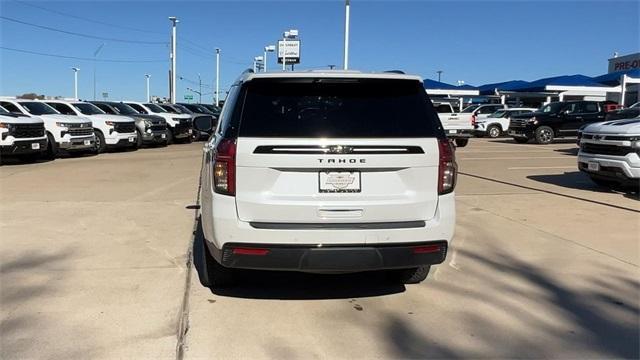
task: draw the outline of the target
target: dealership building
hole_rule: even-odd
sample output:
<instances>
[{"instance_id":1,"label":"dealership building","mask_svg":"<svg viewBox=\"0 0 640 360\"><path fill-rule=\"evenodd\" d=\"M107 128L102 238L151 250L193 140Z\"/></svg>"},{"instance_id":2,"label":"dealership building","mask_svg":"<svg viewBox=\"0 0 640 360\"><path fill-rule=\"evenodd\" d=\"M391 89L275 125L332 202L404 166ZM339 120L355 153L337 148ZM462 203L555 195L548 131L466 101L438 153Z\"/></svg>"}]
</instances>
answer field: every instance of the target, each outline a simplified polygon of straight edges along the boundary
<instances>
[{"instance_id":1,"label":"dealership building","mask_svg":"<svg viewBox=\"0 0 640 360\"><path fill-rule=\"evenodd\" d=\"M435 100L448 100L456 103L461 109L463 104L485 102L500 103L519 106L529 106L536 107L552 101L583 100L603 101L608 100L629 106L639 101L638 96L638 90L640 82L640 53L621 56L615 56L608 60L608 73L593 77L578 74L557 76L540 79L534 81L514 80L477 86L457 86L431 80L425 79L425 91Z\"/></svg>"}]
</instances>

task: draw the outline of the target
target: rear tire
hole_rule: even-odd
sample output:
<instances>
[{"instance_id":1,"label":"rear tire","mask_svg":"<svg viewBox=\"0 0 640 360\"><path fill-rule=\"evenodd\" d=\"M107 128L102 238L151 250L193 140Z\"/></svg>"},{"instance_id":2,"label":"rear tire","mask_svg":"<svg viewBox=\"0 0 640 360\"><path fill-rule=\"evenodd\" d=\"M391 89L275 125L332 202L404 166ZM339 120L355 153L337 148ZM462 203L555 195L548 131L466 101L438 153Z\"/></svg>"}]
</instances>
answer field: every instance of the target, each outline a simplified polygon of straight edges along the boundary
<instances>
[{"instance_id":1,"label":"rear tire","mask_svg":"<svg viewBox=\"0 0 640 360\"><path fill-rule=\"evenodd\" d=\"M527 143L530 140L527 138L515 137L513 138L516 143L523 144Z\"/></svg>"},{"instance_id":2,"label":"rear tire","mask_svg":"<svg viewBox=\"0 0 640 360\"><path fill-rule=\"evenodd\" d=\"M202 252L204 269L203 274L206 278L202 281L210 288L223 288L232 286L234 283L234 277L233 270L225 267L218 263L211 255L208 248L205 243L205 238L201 243L203 247Z\"/></svg>"},{"instance_id":3,"label":"rear tire","mask_svg":"<svg viewBox=\"0 0 640 360\"><path fill-rule=\"evenodd\" d=\"M427 265L414 268L395 270L392 273L395 280L403 284L416 284L421 282L425 280L430 270L430 266Z\"/></svg>"},{"instance_id":4,"label":"rear tire","mask_svg":"<svg viewBox=\"0 0 640 360\"><path fill-rule=\"evenodd\" d=\"M535 138L537 143L540 144L549 144L553 142L554 138L554 133L553 129L547 126L541 126L536 129L535 134Z\"/></svg>"},{"instance_id":5,"label":"rear tire","mask_svg":"<svg viewBox=\"0 0 640 360\"><path fill-rule=\"evenodd\" d=\"M469 139L464 138L457 138L459 139L455 139L455 143L457 147L464 147L468 145Z\"/></svg>"},{"instance_id":6,"label":"rear tire","mask_svg":"<svg viewBox=\"0 0 640 360\"><path fill-rule=\"evenodd\" d=\"M502 133L502 132L501 128L497 125L491 125L487 128L486 132L489 138L499 138Z\"/></svg>"}]
</instances>

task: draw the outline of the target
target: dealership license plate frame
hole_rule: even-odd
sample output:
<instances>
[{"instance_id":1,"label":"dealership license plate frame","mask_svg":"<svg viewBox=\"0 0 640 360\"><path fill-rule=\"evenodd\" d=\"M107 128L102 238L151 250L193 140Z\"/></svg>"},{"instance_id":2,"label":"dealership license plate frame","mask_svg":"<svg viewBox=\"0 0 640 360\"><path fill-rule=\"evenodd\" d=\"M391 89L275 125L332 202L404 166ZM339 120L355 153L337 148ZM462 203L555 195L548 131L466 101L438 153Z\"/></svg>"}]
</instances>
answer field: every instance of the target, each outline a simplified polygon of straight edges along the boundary
<instances>
[{"instance_id":1,"label":"dealership license plate frame","mask_svg":"<svg viewBox=\"0 0 640 360\"><path fill-rule=\"evenodd\" d=\"M86 147L87 146L91 145L91 140L84 140L83 143Z\"/></svg>"},{"instance_id":2,"label":"dealership license plate frame","mask_svg":"<svg viewBox=\"0 0 640 360\"><path fill-rule=\"evenodd\" d=\"M318 191L321 193L360 193L362 190L362 177L360 171L350 170L342 170L336 171L334 170L318 171ZM352 183L347 184L342 188L335 185L336 181L340 181L345 175L349 179L353 179ZM331 180L331 184L327 182Z\"/></svg>"},{"instance_id":3,"label":"dealership license plate frame","mask_svg":"<svg viewBox=\"0 0 640 360\"><path fill-rule=\"evenodd\" d=\"M591 161L587 163L587 167L589 171L593 171L596 172L600 170L600 164L597 162L593 162Z\"/></svg>"},{"instance_id":4,"label":"dealership license plate frame","mask_svg":"<svg viewBox=\"0 0 640 360\"><path fill-rule=\"evenodd\" d=\"M40 150L40 144L36 142L37 143L32 143L31 145L31 149L34 150Z\"/></svg>"}]
</instances>

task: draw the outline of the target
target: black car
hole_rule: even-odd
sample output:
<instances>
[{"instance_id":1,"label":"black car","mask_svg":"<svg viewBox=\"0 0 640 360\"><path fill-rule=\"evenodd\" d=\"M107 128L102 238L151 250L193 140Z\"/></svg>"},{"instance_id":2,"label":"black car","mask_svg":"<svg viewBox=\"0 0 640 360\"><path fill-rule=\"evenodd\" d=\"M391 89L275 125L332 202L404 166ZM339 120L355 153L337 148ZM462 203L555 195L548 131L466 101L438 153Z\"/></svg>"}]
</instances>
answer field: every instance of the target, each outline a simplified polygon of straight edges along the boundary
<instances>
[{"instance_id":1,"label":"black car","mask_svg":"<svg viewBox=\"0 0 640 360\"><path fill-rule=\"evenodd\" d=\"M543 106L535 112L531 113L513 116L510 122L508 134L518 143L525 143L534 138L538 144L549 144L556 138L558 138L578 135L578 130L584 125L605 120L605 110L603 102L591 101L568 101L564 102L552 102Z\"/></svg>"},{"instance_id":2,"label":"black car","mask_svg":"<svg viewBox=\"0 0 640 360\"><path fill-rule=\"evenodd\" d=\"M618 110L607 113L606 118L607 121L611 120L626 119L632 118L640 116L640 102L639 102L632 105L628 108Z\"/></svg>"}]
</instances>

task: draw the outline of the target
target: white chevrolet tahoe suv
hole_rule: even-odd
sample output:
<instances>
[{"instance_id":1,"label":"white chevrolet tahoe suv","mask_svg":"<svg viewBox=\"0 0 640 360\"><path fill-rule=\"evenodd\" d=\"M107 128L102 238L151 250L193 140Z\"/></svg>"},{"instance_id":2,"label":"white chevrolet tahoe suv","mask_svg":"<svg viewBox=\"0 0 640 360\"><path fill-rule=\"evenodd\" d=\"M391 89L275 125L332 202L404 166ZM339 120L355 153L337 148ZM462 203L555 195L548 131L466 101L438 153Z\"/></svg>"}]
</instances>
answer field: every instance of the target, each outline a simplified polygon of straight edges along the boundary
<instances>
[{"instance_id":1,"label":"white chevrolet tahoe suv","mask_svg":"<svg viewBox=\"0 0 640 360\"><path fill-rule=\"evenodd\" d=\"M118 116L107 114L96 106L87 102L75 101L47 100L46 103L54 108L59 112L66 115L75 116L83 116L88 118L92 121L95 134L95 148L97 153L102 153L108 149L119 148L138 148L136 127L134 118Z\"/></svg>"},{"instance_id":2,"label":"white chevrolet tahoe suv","mask_svg":"<svg viewBox=\"0 0 640 360\"><path fill-rule=\"evenodd\" d=\"M171 144L175 141L181 141L192 142L192 123L191 116L186 114L173 114L168 112L157 104L136 102L130 101L125 101L124 103L130 106L134 109L142 114L157 115L165 119L167 126L167 143Z\"/></svg>"},{"instance_id":3,"label":"white chevrolet tahoe suv","mask_svg":"<svg viewBox=\"0 0 640 360\"><path fill-rule=\"evenodd\" d=\"M64 150L68 152L89 152L93 151L95 144L94 134L91 122L88 118L83 117L63 115L42 101L23 99L1 99L0 105L9 111L16 114L21 114L42 119L44 122L47 139L47 157L54 158L58 155L60 150Z\"/></svg>"},{"instance_id":4,"label":"white chevrolet tahoe suv","mask_svg":"<svg viewBox=\"0 0 640 360\"><path fill-rule=\"evenodd\" d=\"M615 120L596 123L586 126L582 131L580 139L580 149L578 155L578 166L581 171L589 175L596 184L609 187L614 186L633 187L638 188L640 184L640 116L636 118Z\"/></svg>"},{"instance_id":5,"label":"white chevrolet tahoe suv","mask_svg":"<svg viewBox=\"0 0 640 360\"><path fill-rule=\"evenodd\" d=\"M16 156L28 160L37 160L47 148L47 139L43 120L37 117L29 117L25 115L12 114L7 110L0 106L0 164L3 164L6 156Z\"/></svg>"},{"instance_id":6,"label":"white chevrolet tahoe suv","mask_svg":"<svg viewBox=\"0 0 640 360\"><path fill-rule=\"evenodd\" d=\"M425 280L431 265L443 263L454 232L455 218L454 190L457 172L453 146L446 137L436 113L419 77L395 73L362 73L354 71L319 71L276 73L254 73L248 70L232 86L225 102L216 130L205 145L201 173L201 225L204 236L203 283L213 287L229 285L233 282L234 269L286 270L322 273L335 273L377 270L389 270L398 282L415 283ZM209 131L212 120L204 117L194 122L197 131Z\"/></svg>"}]
</instances>

